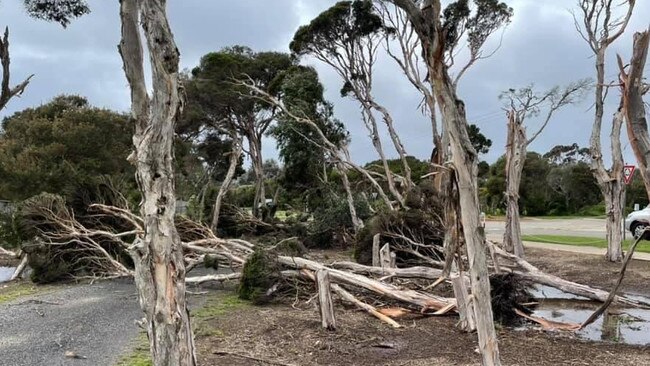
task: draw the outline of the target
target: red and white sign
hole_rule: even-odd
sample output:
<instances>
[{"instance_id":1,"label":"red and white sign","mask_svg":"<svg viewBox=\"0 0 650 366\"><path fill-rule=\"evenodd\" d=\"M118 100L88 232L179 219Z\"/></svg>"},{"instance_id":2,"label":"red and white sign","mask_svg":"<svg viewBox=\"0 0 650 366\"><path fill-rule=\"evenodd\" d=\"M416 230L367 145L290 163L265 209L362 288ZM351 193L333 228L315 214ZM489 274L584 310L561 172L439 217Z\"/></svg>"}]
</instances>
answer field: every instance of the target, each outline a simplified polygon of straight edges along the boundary
<instances>
[{"instance_id":1,"label":"red and white sign","mask_svg":"<svg viewBox=\"0 0 650 366\"><path fill-rule=\"evenodd\" d=\"M629 185L632 180L632 178L636 168L634 165L625 165L623 171L624 184Z\"/></svg>"}]
</instances>

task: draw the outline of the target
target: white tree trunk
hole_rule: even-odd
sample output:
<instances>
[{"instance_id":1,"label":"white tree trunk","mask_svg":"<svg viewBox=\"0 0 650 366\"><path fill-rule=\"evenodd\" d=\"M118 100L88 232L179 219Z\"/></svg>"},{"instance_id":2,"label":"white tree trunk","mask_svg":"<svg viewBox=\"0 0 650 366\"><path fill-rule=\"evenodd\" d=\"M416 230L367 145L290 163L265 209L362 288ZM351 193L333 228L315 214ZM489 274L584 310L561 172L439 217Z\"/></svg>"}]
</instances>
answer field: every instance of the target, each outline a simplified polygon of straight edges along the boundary
<instances>
[{"instance_id":1,"label":"white tree trunk","mask_svg":"<svg viewBox=\"0 0 650 366\"><path fill-rule=\"evenodd\" d=\"M639 170L644 181L648 197L650 197L650 135L648 131L645 103L643 97L649 90L648 85L643 76L647 60L650 37L650 29L644 32L634 33L633 54L630 63L629 74L624 83L624 110L627 123L628 136L633 150L639 166ZM620 71L625 75L624 70ZM622 61L618 62L622 65Z\"/></svg>"},{"instance_id":2,"label":"white tree trunk","mask_svg":"<svg viewBox=\"0 0 650 366\"><path fill-rule=\"evenodd\" d=\"M506 224L504 236L504 247L509 253L513 253L517 256L523 258L524 256L524 250L521 235L519 205L519 193L522 174L526 157L527 140L524 128L518 120L515 111L510 111L508 118L508 127L506 151L506 163L505 167L506 185L506 190L505 194L506 202Z\"/></svg>"},{"instance_id":3,"label":"white tree trunk","mask_svg":"<svg viewBox=\"0 0 650 366\"><path fill-rule=\"evenodd\" d=\"M266 200L265 193L265 179L263 167L263 159L261 149L261 142L254 132L253 132L248 135L250 157L252 162L252 166L255 176L256 182L255 189L255 193L252 212L255 217L260 217L260 208L264 205Z\"/></svg>"},{"instance_id":4,"label":"white tree trunk","mask_svg":"<svg viewBox=\"0 0 650 366\"><path fill-rule=\"evenodd\" d=\"M446 69L439 64L434 62L431 68L431 73L438 103L442 112L445 129L449 136L452 151L451 155L458 183L459 199L461 212L460 213L468 256L471 285L471 291L474 301L479 342L479 349L483 358L483 364L487 366L500 365L500 358L492 311L489 278L484 233L479 220L479 205L477 181L478 165L478 157L472 146L467 133L467 124L464 107L456 95Z\"/></svg>"},{"instance_id":5,"label":"white tree trunk","mask_svg":"<svg viewBox=\"0 0 650 366\"><path fill-rule=\"evenodd\" d=\"M236 171L242 151L242 143L241 139L233 139L233 145L230 157L230 164L226 175L221 185L215 201L211 226L213 232L217 232L219 218L222 200L227 193Z\"/></svg>"},{"instance_id":6,"label":"white tree trunk","mask_svg":"<svg viewBox=\"0 0 650 366\"><path fill-rule=\"evenodd\" d=\"M343 163L337 164L339 169L338 169L341 174L343 185L346 192L346 198L348 205L349 210L355 233L359 233L360 230L363 229L364 225L363 221L359 218L356 211L353 193L351 187L348 176L347 169Z\"/></svg>"},{"instance_id":7,"label":"white tree trunk","mask_svg":"<svg viewBox=\"0 0 650 366\"><path fill-rule=\"evenodd\" d=\"M182 107L181 88L179 74L179 56L167 18L165 0L122 0L120 11L122 26L122 38L119 48L123 60L125 73L131 89L132 113L136 126L133 139L135 150L130 159L136 166L136 177L142 193L141 213L144 220L144 235L138 235L132 251L135 267L135 280L139 293L140 305L145 315L152 358L155 365L196 365L192 331L185 296L185 270L181 243L174 224L175 202L173 163L174 126ZM144 77L143 50L140 35L140 24L145 36L152 69L153 97L149 99Z\"/></svg>"}]
</instances>

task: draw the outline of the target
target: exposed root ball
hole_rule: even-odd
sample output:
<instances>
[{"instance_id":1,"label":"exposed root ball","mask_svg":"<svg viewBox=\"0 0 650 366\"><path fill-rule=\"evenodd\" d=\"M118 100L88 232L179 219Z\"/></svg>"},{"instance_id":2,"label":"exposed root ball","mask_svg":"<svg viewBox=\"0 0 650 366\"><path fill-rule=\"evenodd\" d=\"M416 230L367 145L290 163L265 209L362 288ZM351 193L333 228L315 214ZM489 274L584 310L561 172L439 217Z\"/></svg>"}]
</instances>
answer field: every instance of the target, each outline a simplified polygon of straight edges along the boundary
<instances>
[{"instance_id":1,"label":"exposed root ball","mask_svg":"<svg viewBox=\"0 0 650 366\"><path fill-rule=\"evenodd\" d=\"M494 319L500 323L507 326L518 325L524 320L515 313L515 308L527 314L531 314L532 310L520 304L528 303L532 301L533 297L530 291L532 287L530 283L513 274L510 273L493 275L490 278L492 305Z\"/></svg>"}]
</instances>

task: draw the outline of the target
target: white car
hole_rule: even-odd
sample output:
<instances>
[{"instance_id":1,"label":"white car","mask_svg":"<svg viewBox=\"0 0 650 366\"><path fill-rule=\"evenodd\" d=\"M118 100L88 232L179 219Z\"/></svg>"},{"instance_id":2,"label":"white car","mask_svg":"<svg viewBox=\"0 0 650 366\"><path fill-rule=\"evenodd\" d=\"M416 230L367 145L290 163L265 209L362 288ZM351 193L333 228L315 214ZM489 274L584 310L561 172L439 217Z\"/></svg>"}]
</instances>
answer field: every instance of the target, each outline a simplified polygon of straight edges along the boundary
<instances>
[{"instance_id":1,"label":"white car","mask_svg":"<svg viewBox=\"0 0 650 366\"><path fill-rule=\"evenodd\" d=\"M627 216L625 220L625 229L631 232L634 237L638 239L641 234L650 226L650 205L645 208L641 210L634 211ZM649 227L648 232L645 236L646 239L650 237L650 229Z\"/></svg>"}]
</instances>

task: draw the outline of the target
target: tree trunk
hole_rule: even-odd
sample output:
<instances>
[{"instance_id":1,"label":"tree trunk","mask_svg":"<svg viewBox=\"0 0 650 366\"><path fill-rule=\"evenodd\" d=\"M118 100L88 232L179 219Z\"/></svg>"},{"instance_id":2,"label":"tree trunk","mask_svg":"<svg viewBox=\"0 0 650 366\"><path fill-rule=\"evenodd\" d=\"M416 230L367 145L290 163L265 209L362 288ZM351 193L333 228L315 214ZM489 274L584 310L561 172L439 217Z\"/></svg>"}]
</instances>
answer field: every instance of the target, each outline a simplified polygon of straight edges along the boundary
<instances>
[{"instance_id":1,"label":"tree trunk","mask_svg":"<svg viewBox=\"0 0 650 366\"><path fill-rule=\"evenodd\" d=\"M408 155L395 129L392 117L386 108L374 102L373 103L374 108L379 111L382 115L383 120L387 127L390 136L394 146L401 160L404 177L405 182L404 183L408 191L413 185L411 169L408 163L407 157Z\"/></svg>"},{"instance_id":2,"label":"tree trunk","mask_svg":"<svg viewBox=\"0 0 650 366\"><path fill-rule=\"evenodd\" d=\"M490 287L483 228L479 225L479 205L477 181L478 168L477 163L478 157L472 146L467 133L467 124L464 107L456 95L446 70L442 68L436 68L434 75L435 88L439 104L442 110L445 127L449 134L452 150L452 161L456 170L459 188L460 214L470 266L471 291L475 301L479 348L483 357L483 364L487 366L500 365L500 359L491 303Z\"/></svg>"},{"instance_id":3,"label":"tree trunk","mask_svg":"<svg viewBox=\"0 0 650 366\"><path fill-rule=\"evenodd\" d=\"M611 185L605 197L605 203L607 215L606 226L606 237L608 244L606 255L606 260L613 262L620 262L622 259L622 244L623 240L622 235L622 224L623 220L622 207L623 197L625 193L625 188L622 182L617 182L618 184Z\"/></svg>"},{"instance_id":4,"label":"tree trunk","mask_svg":"<svg viewBox=\"0 0 650 366\"><path fill-rule=\"evenodd\" d=\"M463 102L458 97L453 83L449 76L444 54L445 41L443 27L441 23L441 4L439 0L425 0L420 6L409 0L390 0L408 14L409 19L421 42L425 61L428 67L429 79L435 93L436 100L442 115L444 130L451 147L451 160L457 176L460 214L468 257L471 288L475 308L480 352L484 366L495 366L501 364L493 317L484 233L479 221L479 203L477 182L478 164L478 156L472 145L467 132L468 125Z\"/></svg>"},{"instance_id":5,"label":"tree trunk","mask_svg":"<svg viewBox=\"0 0 650 366\"><path fill-rule=\"evenodd\" d=\"M639 166L639 170L644 181L648 197L650 197L650 136L648 130L644 100L643 95L648 92L648 86L644 83L643 74L648 54L648 50L650 39L650 30L643 32L635 33L634 37L633 54L630 63L629 73L624 81L624 108L627 125L628 136ZM625 75L622 66L622 62L619 57L619 63L621 66L621 72Z\"/></svg>"},{"instance_id":6,"label":"tree trunk","mask_svg":"<svg viewBox=\"0 0 650 366\"><path fill-rule=\"evenodd\" d=\"M10 64L9 41L9 30L6 26L3 38L0 36L0 62L2 66L2 80L0 83L0 110L4 109L10 100L14 97L22 95L29 82L33 75L29 76L26 80L12 88L10 86Z\"/></svg>"},{"instance_id":7,"label":"tree trunk","mask_svg":"<svg viewBox=\"0 0 650 366\"><path fill-rule=\"evenodd\" d=\"M226 194L234 177L236 170L242 151L242 141L238 139L233 140L233 145L230 157L230 163L229 168L225 177L221 185L215 201L212 221L211 226L213 232L217 232L219 216L220 214L221 205L223 198Z\"/></svg>"},{"instance_id":8,"label":"tree trunk","mask_svg":"<svg viewBox=\"0 0 650 366\"><path fill-rule=\"evenodd\" d=\"M254 132L248 136L251 161L256 180L254 201L252 210L253 216L260 218L260 208L264 206L266 201L265 192L265 180L263 166L263 159L261 149L261 139L258 138Z\"/></svg>"},{"instance_id":9,"label":"tree trunk","mask_svg":"<svg viewBox=\"0 0 650 366\"><path fill-rule=\"evenodd\" d=\"M527 141L525 131L523 127L518 119L515 111L510 111L508 118L508 127L506 151L506 163L505 167L506 187L505 197L506 199L506 224L503 243L505 248L509 253L513 253L517 256L523 258L524 254L523 243L521 237L519 202L519 193L522 174L526 155Z\"/></svg>"},{"instance_id":10,"label":"tree trunk","mask_svg":"<svg viewBox=\"0 0 650 366\"><path fill-rule=\"evenodd\" d=\"M332 331L336 330L336 323L331 292L329 273L327 269L321 269L316 272L316 281L318 292L318 298L322 327L328 330Z\"/></svg>"},{"instance_id":11,"label":"tree trunk","mask_svg":"<svg viewBox=\"0 0 650 366\"><path fill-rule=\"evenodd\" d=\"M167 18L165 0L122 0L120 11L122 26L122 37L119 49L123 60L125 73L131 89L132 113L136 125L134 137L135 152L129 158L136 166L136 178L142 193L141 213L144 220L144 235L138 235L131 252L135 266L135 280L139 294L140 305L145 315L152 358L154 365L196 365L192 331L185 296L185 270L181 243L174 224L174 216L176 203L173 170L173 149L174 127L182 107L181 88L179 74L179 56ZM143 61L143 49L140 36L139 21L145 36L152 69L152 81L153 97L149 99L145 82Z\"/></svg>"},{"instance_id":12,"label":"tree trunk","mask_svg":"<svg viewBox=\"0 0 650 366\"><path fill-rule=\"evenodd\" d=\"M376 120L372 112L371 108L364 107L363 113L364 119L369 126L369 128L373 145L378 153L384 169L389 190L395 199L399 202L401 207L405 207L405 202L403 197L397 189L392 172L389 167L383 148Z\"/></svg>"},{"instance_id":13,"label":"tree trunk","mask_svg":"<svg viewBox=\"0 0 650 366\"><path fill-rule=\"evenodd\" d=\"M338 169L341 174L343 185L346 192L346 198L354 229L357 235L361 229L363 229L364 225L363 221L358 217L356 210L354 199L349 180L347 173L347 169L343 163L338 164L339 169Z\"/></svg>"}]
</instances>

